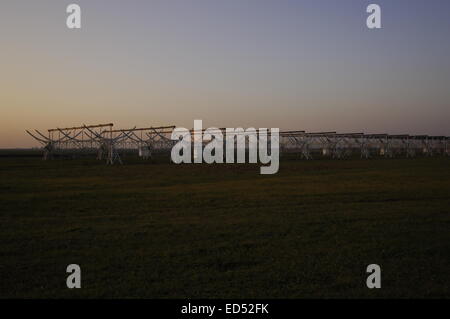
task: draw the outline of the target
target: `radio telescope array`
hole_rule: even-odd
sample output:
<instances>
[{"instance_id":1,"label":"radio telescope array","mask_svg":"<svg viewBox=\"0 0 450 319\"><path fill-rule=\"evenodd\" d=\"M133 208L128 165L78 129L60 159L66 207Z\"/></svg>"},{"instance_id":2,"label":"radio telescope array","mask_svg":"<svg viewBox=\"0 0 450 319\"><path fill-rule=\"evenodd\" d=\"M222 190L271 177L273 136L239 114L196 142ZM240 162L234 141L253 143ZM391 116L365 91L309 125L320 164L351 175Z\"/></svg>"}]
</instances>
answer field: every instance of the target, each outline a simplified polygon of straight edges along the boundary
<instances>
[{"instance_id":1,"label":"radio telescope array","mask_svg":"<svg viewBox=\"0 0 450 319\"><path fill-rule=\"evenodd\" d=\"M281 148L282 152L298 153L302 159L312 159L314 154L338 159L356 155L366 159L371 157L380 156L390 158L401 156L410 158L419 155L426 156L443 155L450 156L450 137L443 136L411 135L368 134L360 133L344 133L346 134L331 132L307 133L303 131L295 131L293 132L281 132Z\"/></svg>"},{"instance_id":2,"label":"radio telescope array","mask_svg":"<svg viewBox=\"0 0 450 319\"><path fill-rule=\"evenodd\" d=\"M93 125L83 125L76 127L49 129L46 135L35 129L33 133L27 130L27 133L42 145L44 161L57 156L63 156L74 157L85 154L96 154L98 160L105 160L107 164L123 163L120 154L127 153L133 153L144 159L150 159L156 154L168 154L177 141L170 139L175 126L165 126L141 128L113 129L113 123ZM402 156L410 158L418 156L433 156L437 155L450 156L450 137L443 136L375 134L324 132L285 131L280 133L280 154L291 154L305 160L323 157L339 159L357 156L366 159L373 157L383 157L390 158ZM219 129L223 133L225 137L225 129Z\"/></svg>"},{"instance_id":3,"label":"radio telescope array","mask_svg":"<svg viewBox=\"0 0 450 319\"><path fill-rule=\"evenodd\" d=\"M47 136L35 129L33 133L27 130L26 132L41 144L43 149L43 160L52 159L56 155L64 155L73 157L77 155L97 153L97 160L106 160L106 164L123 163L120 154L125 151L134 150L138 150L138 154L144 159L151 158L154 153L167 151L171 149L175 142L170 139L170 135L175 126L136 128L113 130L113 123L90 125L84 125L76 127L49 129Z\"/></svg>"}]
</instances>

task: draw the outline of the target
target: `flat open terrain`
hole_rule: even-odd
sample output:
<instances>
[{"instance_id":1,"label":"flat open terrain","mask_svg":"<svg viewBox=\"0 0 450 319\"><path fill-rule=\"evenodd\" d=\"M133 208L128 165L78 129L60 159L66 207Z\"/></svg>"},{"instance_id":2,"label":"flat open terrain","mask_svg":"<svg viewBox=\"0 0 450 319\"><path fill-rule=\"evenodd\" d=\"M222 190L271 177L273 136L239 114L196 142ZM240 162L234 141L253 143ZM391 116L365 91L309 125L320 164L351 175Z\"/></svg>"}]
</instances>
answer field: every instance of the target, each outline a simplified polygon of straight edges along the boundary
<instances>
[{"instance_id":1,"label":"flat open terrain","mask_svg":"<svg viewBox=\"0 0 450 319\"><path fill-rule=\"evenodd\" d=\"M189 298L236 297L281 298L329 297L450 297L450 158L439 158L351 160L282 161L279 174L271 176L259 176L259 165L176 165L165 162L153 164L135 159L123 166L108 167L102 162L87 159L43 161L32 157L0 157L0 297L71 297ZM382 266L382 289L370 290L366 288L366 267L374 262ZM82 267L82 289L66 289L66 266L73 263Z\"/></svg>"}]
</instances>

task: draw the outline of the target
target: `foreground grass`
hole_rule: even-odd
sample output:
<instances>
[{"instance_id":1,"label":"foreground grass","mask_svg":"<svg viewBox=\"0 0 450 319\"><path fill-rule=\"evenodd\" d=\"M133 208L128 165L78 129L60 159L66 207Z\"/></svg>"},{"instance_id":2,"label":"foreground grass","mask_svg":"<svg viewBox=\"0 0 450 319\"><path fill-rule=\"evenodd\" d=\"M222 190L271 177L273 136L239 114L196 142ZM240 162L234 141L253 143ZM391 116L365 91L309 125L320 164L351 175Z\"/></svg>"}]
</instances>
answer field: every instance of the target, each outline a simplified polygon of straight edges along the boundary
<instances>
[{"instance_id":1,"label":"foreground grass","mask_svg":"<svg viewBox=\"0 0 450 319\"><path fill-rule=\"evenodd\" d=\"M97 162L88 160L42 162L35 158L0 158L0 297L53 297L208 298L404 297L450 297L450 160L443 158L377 160L313 161L282 161L279 174L271 176L261 176L257 165L176 165L163 163L151 164L135 161L126 165L109 167ZM382 266L382 290L368 290L365 285L365 267L373 262ZM65 287L66 266L73 262L82 266L82 289L70 290Z\"/></svg>"}]
</instances>

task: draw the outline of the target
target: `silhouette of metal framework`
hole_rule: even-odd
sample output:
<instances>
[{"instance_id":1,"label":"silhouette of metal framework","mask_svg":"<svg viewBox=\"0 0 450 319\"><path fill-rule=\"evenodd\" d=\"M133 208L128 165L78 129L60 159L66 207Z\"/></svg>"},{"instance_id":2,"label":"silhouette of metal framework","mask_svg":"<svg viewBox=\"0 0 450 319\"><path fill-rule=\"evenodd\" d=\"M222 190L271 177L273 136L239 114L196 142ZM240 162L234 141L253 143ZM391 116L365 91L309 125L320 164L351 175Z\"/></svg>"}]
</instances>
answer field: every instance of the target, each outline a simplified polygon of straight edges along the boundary
<instances>
[{"instance_id":1,"label":"silhouette of metal framework","mask_svg":"<svg viewBox=\"0 0 450 319\"><path fill-rule=\"evenodd\" d=\"M410 158L417 156L428 156L441 155L450 156L450 137L442 136L373 134L355 133L319 132L291 131L282 131L280 135L280 154L293 154L307 160L319 157L329 157L335 159L339 159L356 156L366 159L377 156L389 158L404 156ZM141 128L113 129L113 123L92 125L83 125L76 127L49 129L46 135L37 130L33 132L25 131L42 145L44 161L58 155L74 156L82 154L96 154L98 160L105 160L107 164L122 163L120 154L124 152L136 152L142 159L148 159L159 153L168 154L177 141L170 139L175 126L165 126ZM218 129L225 137L225 128ZM191 135L201 131L190 130Z\"/></svg>"},{"instance_id":2,"label":"silhouette of metal framework","mask_svg":"<svg viewBox=\"0 0 450 319\"><path fill-rule=\"evenodd\" d=\"M365 159L376 156L380 156L391 158L398 156L405 156L409 158L419 155L431 156L436 155L443 155L450 156L450 137L442 136L412 135L367 134L361 133L343 133L329 132L307 133L303 131L296 131L292 132L281 132L281 153L298 153L302 159L312 159L314 154L338 159L358 155Z\"/></svg>"},{"instance_id":3,"label":"silhouette of metal framework","mask_svg":"<svg viewBox=\"0 0 450 319\"><path fill-rule=\"evenodd\" d=\"M174 126L123 129L117 130L113 130L113 123L90 125L84 125L76 127L49 129L47 136L34 129L34 134L27 130L26 132L41 144L44 152L43 157L44 160L53 158L55 154L73 156L77 154L90 153L97 153L97 160L106 160L107 164L122 163L120 155L120 151L134 149L138 150L140 156L146 159L151 158L153 153L160 151L170 150L174 143L170 138Z\"/></svg>"}]
</instances>

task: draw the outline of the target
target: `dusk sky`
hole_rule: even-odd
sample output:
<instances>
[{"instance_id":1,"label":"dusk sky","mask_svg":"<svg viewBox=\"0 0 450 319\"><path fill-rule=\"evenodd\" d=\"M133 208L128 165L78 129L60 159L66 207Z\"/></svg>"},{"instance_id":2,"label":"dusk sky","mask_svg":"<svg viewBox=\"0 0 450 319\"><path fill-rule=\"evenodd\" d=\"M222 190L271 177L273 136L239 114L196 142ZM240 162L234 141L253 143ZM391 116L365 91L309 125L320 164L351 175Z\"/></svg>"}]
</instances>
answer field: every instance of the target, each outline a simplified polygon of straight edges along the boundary
<instances>
[{"instance_id":1,"label":"dusk sky","mask_svg":"<svg viewBox=\"0 0 450 319\"><path fill-rule=\"evenodd\" d=\"M38 0L0 0L0 108L0 148L35 146L35 141L25 133L25 129L39 129L114 122L117 129L138 126L174 125L191 128L195 119L202 119L205 126L230 127L277 127L288 130L450 135L450 0L444 0L194 0ZM366 6L375 2L382 7L382 30L369 30L366 26ZM71 3L80 4L82 11L82 30L69 30L66 26L66 7Z\"/></svg>"}]
</instances>

